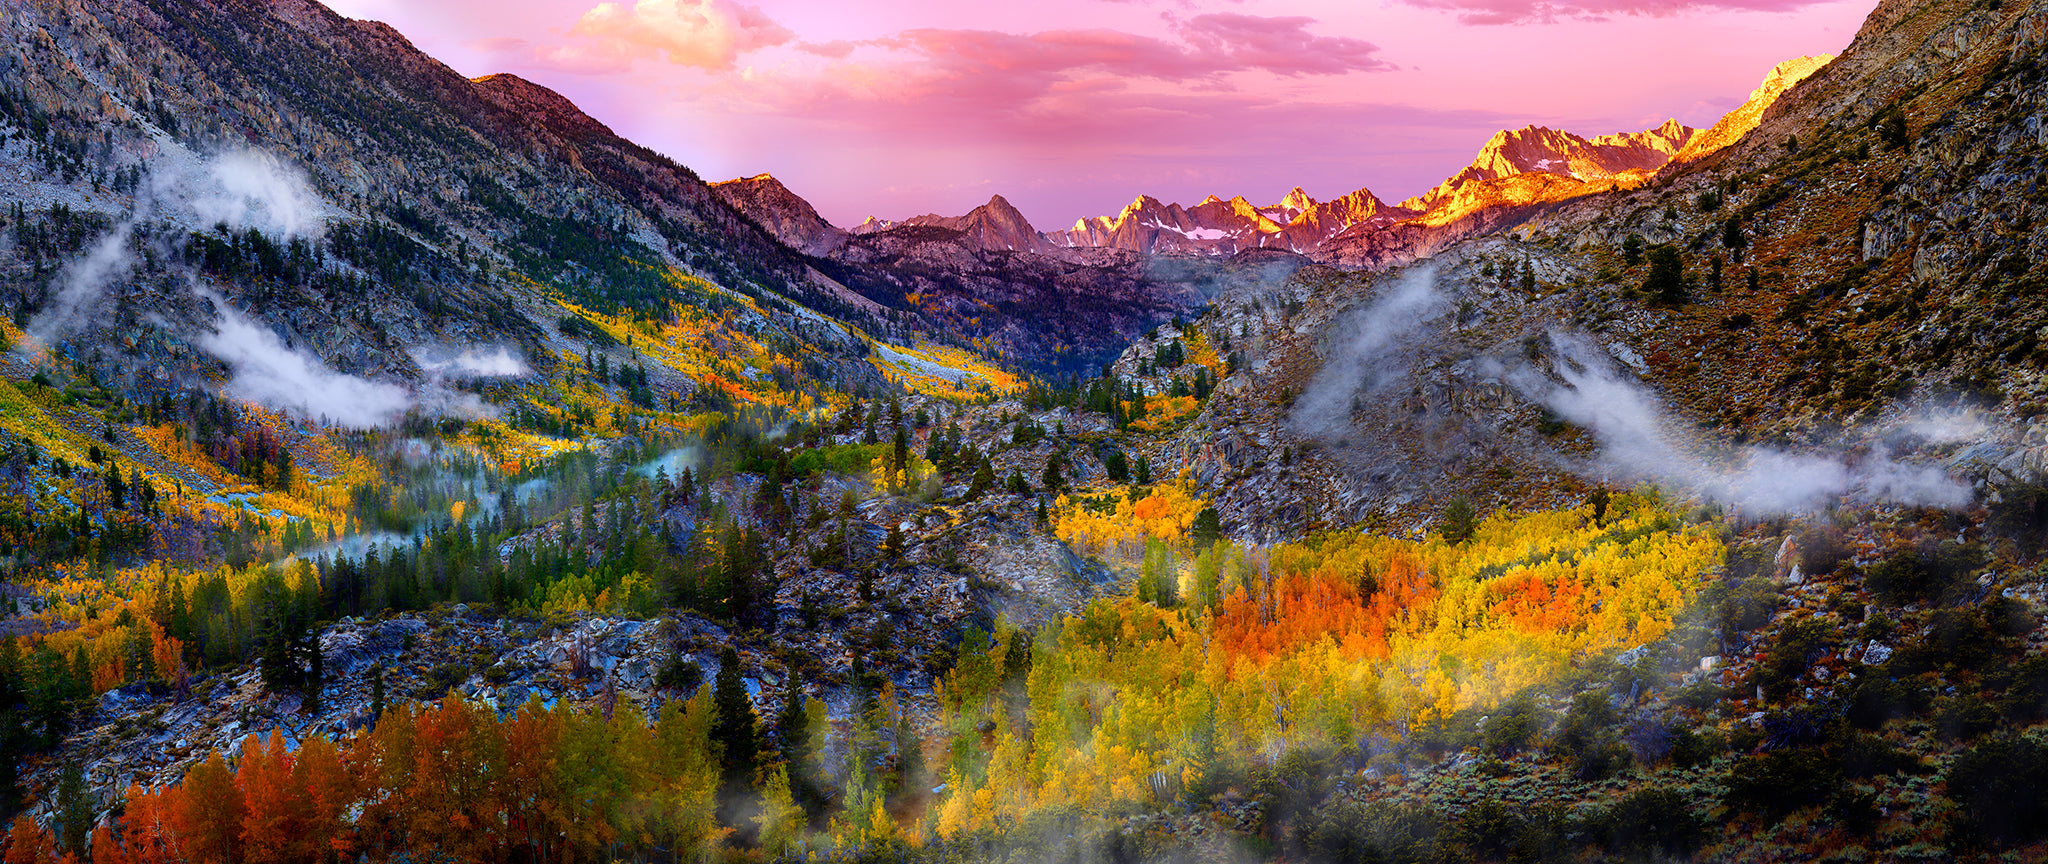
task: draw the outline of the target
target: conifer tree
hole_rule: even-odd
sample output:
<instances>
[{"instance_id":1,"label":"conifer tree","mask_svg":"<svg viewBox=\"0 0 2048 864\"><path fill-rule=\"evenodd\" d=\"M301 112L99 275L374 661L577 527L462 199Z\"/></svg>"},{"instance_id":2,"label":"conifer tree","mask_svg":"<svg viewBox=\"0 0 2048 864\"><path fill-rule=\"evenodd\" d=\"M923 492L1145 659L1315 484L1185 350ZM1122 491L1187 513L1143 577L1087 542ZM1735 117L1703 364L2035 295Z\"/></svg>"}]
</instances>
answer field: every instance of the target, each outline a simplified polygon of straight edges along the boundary
<instances>
[{"instance_id":1,"label":"conifer tree","mask_svg":"<svg viewBox=\"0 0 2048 864\"><path fill-rule=\"evenodd\" d=\"M86 851L86 840L91 831L95 806L86 784L82 768L76 761L66 763L60 775L57 792L56 815L59 845L63 852L82 857Z\"/></svg>"},{"instance_id":2,"label":"conifer tree","mask_svg":"<svg viewBox=\"0 0 2048 864\"><path fill-rule=\"evenodd\" d=\"M716 715L711 731L711 741L720 749L721 799L740 798L753 786L758 768L758 743L757 718L743 681L739 657L734 649L728 647L720 654L720 667L713 688L713 705Z\"/></svg>"}]
</instances>

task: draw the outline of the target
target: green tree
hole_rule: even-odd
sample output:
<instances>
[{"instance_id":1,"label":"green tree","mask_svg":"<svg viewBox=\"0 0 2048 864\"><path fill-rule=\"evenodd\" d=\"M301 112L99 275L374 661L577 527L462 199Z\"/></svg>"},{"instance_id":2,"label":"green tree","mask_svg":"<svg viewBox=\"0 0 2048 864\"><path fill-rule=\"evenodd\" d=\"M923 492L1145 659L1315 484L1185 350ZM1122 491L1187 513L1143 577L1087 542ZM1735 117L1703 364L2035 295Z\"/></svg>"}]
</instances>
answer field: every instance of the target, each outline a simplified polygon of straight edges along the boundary
<instances>
[{"instance_id":1,"label":"green tree","mask_svg":"<svg viewBox=\"0 0 2048 864\"><path fill-rule=\"evenodd\" d=\"M1222 531L1220 515L1214 506L1207 506L1197 514L1190 528L1190 541L1196 548L1205 548L1214 544L1221 539Z\"/></svg>"},{"instance_id":2,"label":"green tree","mask_svg":"<svg viewBox=\"0 0 2048 864\"><path fill-rule=\"evenodd\" d=\"M1444 525L1441 534L1444 539L1454 544L1461 544L1472 537L1477 527L1477 519L1471 502L1463 497L1458 497L1449 504L1445 512Z\"/></svg>"},{"instance_id":3,"label":"green tree","mask_svg":"<svg viewBox=\"0 0 2048 864\"><path fill-rule=\"evenodd\" d=\"M995 478L991 463L983 457L978 459L976 468L968 488L963 496L964 500L971 501L976 500L993 488L995 484Z\"/></svg>"},{"instance_id":4,"label":"green tree","mask_svg":"<svg viewBox=\"0 0 2048 864\"><path fill-rule=\"evenodd\" d=\"M728 646L720 655L720 667L713 687L713 704L716 714L711 731L711 740L720 752L721 800L742 798L754 785L758 768L758 720L743 680L740 660L735 650Z\"/></svg>"},{"instance_id":5,"label":"green tree","mask_svg":"<svg viewBox=\"0 0 2048 864\"><path fill-rule=\"evenodd\" d=\"M1669 244L1661 244L1648 250L1647 255L1649 266L1641 290L1654 303L1665 306L1679 306L1686 302L1687 298L1682 257L1676 246Z\"/></svg>"},{"instance_id":6,"label":"green tree","mask_svg":"<svg viewBox=\"0 0 2048 864\"><path fill-rule=\"evenodd\" d=\"M66 762L60 775L56 804L56 824L60 848L65 852L82 857L86 854L86 841L91 832L96 805L86 784L82 768L77 761Z\"/></svg>"}]
</instances>

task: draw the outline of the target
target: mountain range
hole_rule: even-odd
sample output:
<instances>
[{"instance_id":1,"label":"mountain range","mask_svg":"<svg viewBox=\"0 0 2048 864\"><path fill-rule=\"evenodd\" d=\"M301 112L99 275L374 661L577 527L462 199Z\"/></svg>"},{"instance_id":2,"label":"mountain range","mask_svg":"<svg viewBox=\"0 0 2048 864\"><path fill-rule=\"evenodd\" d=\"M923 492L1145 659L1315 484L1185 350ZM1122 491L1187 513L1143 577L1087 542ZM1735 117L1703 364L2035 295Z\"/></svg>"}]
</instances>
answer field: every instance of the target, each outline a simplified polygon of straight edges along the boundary
<instances>
[{"instance_id":1,"label":"mountain range","mask_svg":"<svg viewBox=\"0 0 2048 864\"><path fill-rule=\"evenodd\" d=\"M1534 125L1495 133L1468 165L1429 190L1392 206L1366 188L1326 201L1316 201L1298 186L1271 206L1257 206L1240 195L1227 199L1212 195L1189 207L1141 195L1115 215L1082 218L1069 228L1041 233L999 195L961 217L927 215L896 221L871 217L847 231L824 221L810 204L767 174L712 185L726 201L764 225L793 248L828 256L851 236L870 236L899 229L937 228L960 233L960 242L977 249L1023 252L1084 260L1088 250L1116 250L1147 255L1231 255L1250 249L1276 250L1349 266L1390 264L1424 255L1451 242L1559 202L1596 192L1641 185L1669 167L1693 162L1741 138L1783 92L1828 63L1832 56L1800 57L1775 66L1745 102L1704 133L1671 120L1645 131L1587 137Z\"/></svg>"}]
</instances>

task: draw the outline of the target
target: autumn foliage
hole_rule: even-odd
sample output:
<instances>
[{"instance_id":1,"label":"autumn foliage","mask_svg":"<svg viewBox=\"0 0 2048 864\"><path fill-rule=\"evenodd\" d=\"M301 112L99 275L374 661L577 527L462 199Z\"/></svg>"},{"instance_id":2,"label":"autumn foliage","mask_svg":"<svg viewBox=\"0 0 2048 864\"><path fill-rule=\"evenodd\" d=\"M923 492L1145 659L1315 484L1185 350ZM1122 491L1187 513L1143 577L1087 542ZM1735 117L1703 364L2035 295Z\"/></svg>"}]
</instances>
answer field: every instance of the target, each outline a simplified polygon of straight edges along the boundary
<instances>
[{"instance_id":1,"label":"autumn foliage","mask_svg":"<svg viewBox=\"0 0 2048 864\"><path fill-rule=\"evenodd\" d=\"M1624 495L1600 519L1590 508L1487 519L1464 543L1414 542L1348 531L1263 550L1264 560L1222 578L1220 604L1103 601L1035 637L1016 632L962 661L945 689L955 758L936 828L943 835L994 829L1039 807L1100 808L1157 803L1204 783L1225 765L1270 765L1289 749L1348 750L1376 733L1393 739L1463 709L1496 705L1515 692L1556 680L1579 662L1660 638L1724 552L1717 538L1701 527L1680 525L1649 496ZM1114 515L1065 510L1062 536L1085 538L1149 531L1128 501ZM1218 578L1205 556L1180 575L1190 588ZM1028 669L1025 680L1006 683L987 669Z\"/></svg>"}]
</instances>

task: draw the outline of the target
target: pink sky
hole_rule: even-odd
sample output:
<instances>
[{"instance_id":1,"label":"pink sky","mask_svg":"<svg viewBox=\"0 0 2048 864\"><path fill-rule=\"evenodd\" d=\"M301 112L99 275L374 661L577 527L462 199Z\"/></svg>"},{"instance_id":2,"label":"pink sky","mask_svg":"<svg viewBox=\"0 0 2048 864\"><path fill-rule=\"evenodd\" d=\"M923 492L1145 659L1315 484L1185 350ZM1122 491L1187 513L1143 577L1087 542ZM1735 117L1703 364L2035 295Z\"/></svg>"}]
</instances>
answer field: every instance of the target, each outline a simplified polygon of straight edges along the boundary
<instances>
[{"instance_id":1,"label":"pink sky","mask_svg":"<svg viewBox=\"0 0 2048 864\"><path fill-rule=\"evenodd\" d=\"M1067 227L1080 217L1114 213L1140 193L1189 205L1211 193L1270 205L1297 184L1320 201L1365 187L1391 202L1419 193L1464 165L1495 130L1537 124L1589 135L1649 128L1669 117L1703 128L1740 102L1774 64L1799 55L1840 52L1874 4L1873 0L1387 0L1373 4L1338 0L1040 0L997 4L976 0L592 0L329 0L342 15L385 21L462 74L515 73L560 91L621 134L687 164L708 181L771 172L842 228L869 216L958 215L1000 193L1043 230Z\"/></svg>"}]
</instances>

